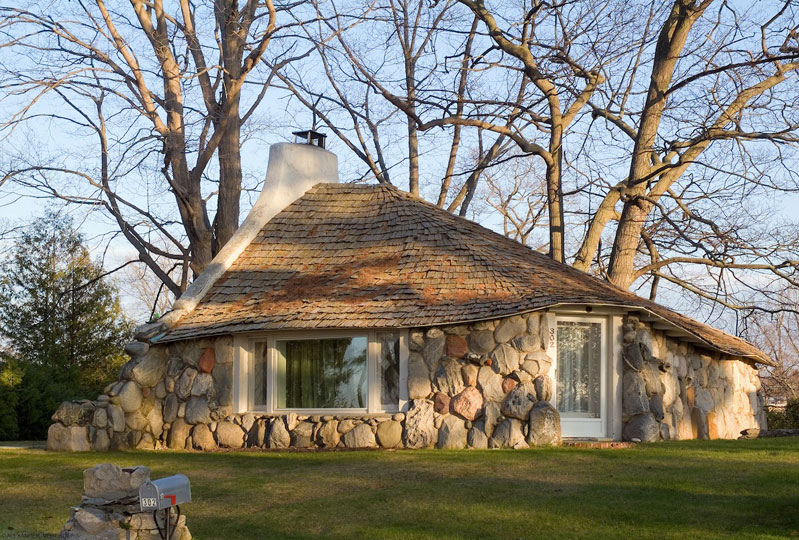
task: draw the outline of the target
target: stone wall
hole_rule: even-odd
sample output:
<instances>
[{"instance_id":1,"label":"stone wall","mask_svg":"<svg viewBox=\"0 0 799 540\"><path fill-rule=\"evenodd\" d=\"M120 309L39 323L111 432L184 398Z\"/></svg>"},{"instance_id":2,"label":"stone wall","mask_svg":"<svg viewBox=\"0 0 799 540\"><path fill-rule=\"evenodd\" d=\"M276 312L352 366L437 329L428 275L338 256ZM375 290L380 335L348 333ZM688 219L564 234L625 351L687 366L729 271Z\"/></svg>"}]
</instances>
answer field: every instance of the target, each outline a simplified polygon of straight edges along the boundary
<instances>
[{"instance_id":1,"label":"stone wall","mask_svg":"<svg viewBox=\"0 0 799 540\"><path fill-rule=\"evenodd\" d=\"M531 313L488 322L411 330L409 334L408 382L409 404L406 411L393 414L361 415L232 414L233 344L231 336L151 346L144 342L134 342L125 349L132 358L121 370L120 379L95 400L61 404L48 434L48 448L55 450L96 450L138 448L212 449L253 447L272 448L372 448L499 448L560 443L560 417L550 402L553 392L553 363L545 349L549 332L546 315ZM749 362L708 353L654 331L634 317L626 317L623 328L623 439L636 440L737 437L742 429L765 426L763 400L755 366Z\"/></svg>"},{"instance_id":2,"label":"stone wall","mask_svg":"<svg viewBox=\"0 0 799 540\"><path fill-rule=\"evenodd\" d=\"M632 316L624 318L623 331L623 436L625 440L639 440L648 442L673 439L693 439L738 438L743 430L753 428L766 429L764 401L756 365L749 360L713 353L669 337Z\"/></svg>"},{"instance_id":3,"label":"stone wall","mask_svg":"<svg viewBox=\"0 0 799 540\"><path fill-rule=\"evenodd\" d=\"M363 415L299 415L231 414L233 349L231 336L161 345L134 342L125 349L132 359L122 368L119 381L109 386L95 401L65 402L54 415L48 436L49 450L96 450L138 448L165 448L210 450L219 447L308 448L433 447L448 448L525 447L531 444L559 444L560 424L558 412L548 403L553 391L549 373L553 362L544 351L542 338L547 332L539 313L468 325L412 330L409 334L408 382L410 403L407 411L393 414Z\"/></svg>"}]
</instances>

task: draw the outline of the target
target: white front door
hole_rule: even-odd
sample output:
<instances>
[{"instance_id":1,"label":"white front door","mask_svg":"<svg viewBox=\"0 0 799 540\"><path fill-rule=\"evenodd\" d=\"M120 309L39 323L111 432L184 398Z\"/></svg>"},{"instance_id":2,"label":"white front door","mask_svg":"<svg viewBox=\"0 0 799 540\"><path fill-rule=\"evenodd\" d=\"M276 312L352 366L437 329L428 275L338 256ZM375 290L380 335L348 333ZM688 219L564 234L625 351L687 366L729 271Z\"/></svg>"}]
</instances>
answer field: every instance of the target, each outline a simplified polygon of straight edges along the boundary
<instances>
[{"instance_id":1,"label":"white front door","mask_svg":"<svg viewBox=\"0 0 799 540\"><path fill-rule=\"evenodd\" d=\"M605 318L595 317L557 317L557 323L555 404L561 416L562 436L578 438L603 438L607 436L607 387L606 322Z\"/></svg>"}]
</instances>

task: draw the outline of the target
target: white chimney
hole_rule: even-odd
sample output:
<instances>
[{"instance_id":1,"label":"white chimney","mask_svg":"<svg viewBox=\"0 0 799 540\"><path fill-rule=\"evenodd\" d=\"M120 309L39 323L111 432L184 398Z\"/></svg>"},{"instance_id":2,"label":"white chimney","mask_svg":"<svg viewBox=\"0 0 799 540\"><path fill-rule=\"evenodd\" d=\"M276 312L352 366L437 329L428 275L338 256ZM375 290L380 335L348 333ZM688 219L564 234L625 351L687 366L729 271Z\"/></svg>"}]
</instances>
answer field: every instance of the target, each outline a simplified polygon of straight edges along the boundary
<instances>
[{"instance_id":1,"label":"white chimney","mask_svg":"<svg viewBox=\"0 0 799 540\"><path fill-rule=\"evenodd\" d=\"M192 311L214 284L253 240L266 223L281 211L303 195L312 187L319 183L339 183L338 175L337 156L323 148L323 136L314 132L297 132L307 136L308 144L292 143L280 143L270 146L268 166L264 186L261 193L245 220L208 266L192 283L174 304L173 309L160 320L167 329L172 326L185 314ZM312 141L316 141L320 146L315 145Z\"/></svg>"}]
</instances>

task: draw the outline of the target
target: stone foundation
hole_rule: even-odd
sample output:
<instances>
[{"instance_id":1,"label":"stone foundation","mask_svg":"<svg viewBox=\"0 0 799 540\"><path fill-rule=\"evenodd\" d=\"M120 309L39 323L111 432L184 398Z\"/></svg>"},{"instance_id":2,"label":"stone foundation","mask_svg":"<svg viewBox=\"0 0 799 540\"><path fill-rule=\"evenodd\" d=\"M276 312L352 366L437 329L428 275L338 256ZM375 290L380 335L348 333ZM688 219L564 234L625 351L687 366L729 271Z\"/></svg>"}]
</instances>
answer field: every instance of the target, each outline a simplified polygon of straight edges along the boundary
<instances>
[{"instance_id":1,"label":"stone foundation","mask_svg":"<svg viewBox=\"0 0 799 540\"><path fill-rule=\"evenodd\" d=\"M623 325L623 436L625 440L638 440L646 442L674 439L699 439L738 438L744 430L755 428L766 429L765 407L756 365L751 361L710 352L668 337L632 316L627 316Z\"/></svg>"},{"instance_id":2,"label":"stone foundation","mask_svg":"<svg viewBox=\"0 0 799 540\"><path fill-rule=\"evenodd\" d=\"M150 470L146 467L121 468L116 465L105 463L84 471L84 487L81 505L72 508L70 517L59 537L71 540L155 540L161 538L158 528L164 525L160 520L157 525L152 511L140 512L139 508L138 493L139 487L150 480ZM186 525L185 515L172 515L172 540L191 540L191 535Z\"/></svg>"}]
</instances>

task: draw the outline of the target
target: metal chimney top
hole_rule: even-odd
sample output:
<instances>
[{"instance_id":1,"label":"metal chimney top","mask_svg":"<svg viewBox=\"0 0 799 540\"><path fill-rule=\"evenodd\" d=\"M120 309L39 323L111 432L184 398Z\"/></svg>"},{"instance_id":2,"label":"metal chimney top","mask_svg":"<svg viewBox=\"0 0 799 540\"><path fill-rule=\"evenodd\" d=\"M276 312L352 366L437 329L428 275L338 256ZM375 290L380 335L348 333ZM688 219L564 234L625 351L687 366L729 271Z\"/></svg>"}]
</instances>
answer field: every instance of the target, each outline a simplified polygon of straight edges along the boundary
<instances>
[{"instance_id":1,"label":"metal chimney top","mask_svg":"<svg viewBox=\"0 0 799 540\"><path fill-rule=\"evenodd\" d=\"M325 142L327 135L313 130L308 130L296 131L292 133L295 137L294 142L316 146L321 148L325 148Z\"/></svg>"}]
</instances>

